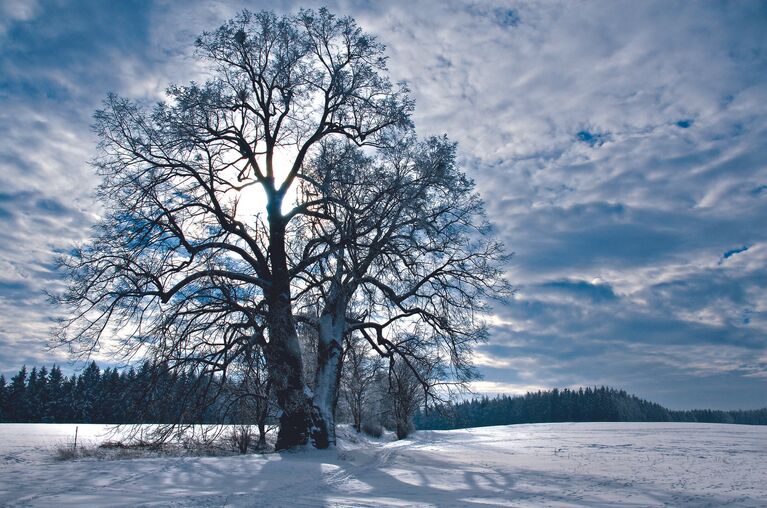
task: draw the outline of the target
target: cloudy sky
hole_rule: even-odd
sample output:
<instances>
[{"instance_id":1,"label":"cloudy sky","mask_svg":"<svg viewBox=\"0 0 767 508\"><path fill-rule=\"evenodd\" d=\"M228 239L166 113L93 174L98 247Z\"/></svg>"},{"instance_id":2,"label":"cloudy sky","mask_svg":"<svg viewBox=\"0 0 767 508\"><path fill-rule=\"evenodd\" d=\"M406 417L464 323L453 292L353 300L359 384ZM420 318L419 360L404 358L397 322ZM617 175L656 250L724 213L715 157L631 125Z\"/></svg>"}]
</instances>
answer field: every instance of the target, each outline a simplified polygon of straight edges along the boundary
<instances>
[{"instance_id":1,"label":"cloudy sky","mask_svg":"<svg viewBox=\"0 0 767 508\"><path fill-rule=\"evenodd\" d=\"M508 275L519 290L514 300L495 309L492 338L476 355L485 379L475 387L485 393L515 393L537 388L609 384L672 407L749 408L767 406L767 6L764 2L659 2L363 1L322 2L334 12L350 15L387 45L392 78L408 80L417 101L415 120L420 134L445 133L458 142L464 167L477 183L498 232L514 255ZM202 30L214 28L241 9L316 7L314 2L74 1L3 0L0 9L0 373L13 374L21 364L66 363L64 352L44 350L54 314L42 292L61 287L52 262L54 252L85 238L98 210L90 194L98 181L87 161L94 155L96 141L89 128L92 113L109 90L136 99L157 99L168 84L196 78L190 43Z\"/></svg>"}]
</instances>

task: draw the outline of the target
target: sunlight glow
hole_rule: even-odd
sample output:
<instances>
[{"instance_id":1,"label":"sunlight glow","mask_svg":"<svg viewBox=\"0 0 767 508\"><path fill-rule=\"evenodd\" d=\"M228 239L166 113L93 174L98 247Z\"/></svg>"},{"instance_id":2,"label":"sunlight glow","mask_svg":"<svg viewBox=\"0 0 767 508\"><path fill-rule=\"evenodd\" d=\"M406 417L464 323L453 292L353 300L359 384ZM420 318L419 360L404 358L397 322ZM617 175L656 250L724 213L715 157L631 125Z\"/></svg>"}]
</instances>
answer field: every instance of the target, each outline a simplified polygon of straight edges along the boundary
<instances>
[{"instance_id":1,"label":"sunlight glow","mask_svg":"<svg viewBox=\"0 0 767 508\"><path fill-rule=\"evenodd\" d=\"M240 192L238 197L239 201L237 219L250 223L258 215L265 216L267 203L265 191L260 185L251 185ZM276 147L273 162L276 184L280 185L284 182L299 151L293 146L287 147ZM294 207L296 199L296 182L294 181L287 193L283 202L282 209L283 214L288 212ZM258 161L262 168L266 166L265 156L259 156Z\"/></svg>"}]
</instances>

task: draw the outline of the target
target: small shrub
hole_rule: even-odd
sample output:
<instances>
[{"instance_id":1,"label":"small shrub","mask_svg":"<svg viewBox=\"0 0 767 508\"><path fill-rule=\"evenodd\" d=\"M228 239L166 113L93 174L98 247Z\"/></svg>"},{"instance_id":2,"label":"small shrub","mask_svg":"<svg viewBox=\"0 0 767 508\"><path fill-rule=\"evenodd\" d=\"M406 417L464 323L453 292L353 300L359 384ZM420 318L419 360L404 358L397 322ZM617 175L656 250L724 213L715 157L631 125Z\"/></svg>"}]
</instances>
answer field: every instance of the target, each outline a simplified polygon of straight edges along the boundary
<instances>
[{"instance_id":1,"label":"small shrub","mask_svg":"<svg viewBox=\"0 0 767 508\"><path fill-rule=\"evenodd\" d=\"M55 459L62 461L74 460L74 459L78 458L78 450L73 447L69 445L59 447L55 449Z\"/></svg>"},{"instance_id":2,"label":"small shrub","mask_svg":"<svg viewBox=\"0 0 767 508\"><path fill-rule=\"evenodd\" d=\"M230 436L230 442L232 445L233 449L241 454L246 454L252 441L253 435L249 426L245 425L240 425L234 427Z\"/></svg>"},{"instance_id":3,"label":"small shrub","mask_svg":"<svg viewBox=\"0 0 767 508\"><path fill-rule=\"evenodd\" d=\"M62 445L55 449L54 454L55 459L61 461L68 461L82 459L113 460L118 459L126 459L158 456L158 449L154 448L137 445L127 445L121 442L114 442L108 441L97 445L79 445L76 447L70 444Z\"/></svg>"},{"instance_id":4,"label":"small shrub","mask_svg":"<svg viewBox=\"0 0 767 508\"><path fill-rule=\"evenodd\" d=\"M411 433L415 431L415 427L412 421L397 421L395 431L397 439L398 440L406 439Z\"/></svg>"},{"instance_id":5,"label":"small shrub","mask_svg":"<svg viewBox=\"0 0 767 508\"><path fill-rule=\"evenodd\" d=\"M98 448L111 449L122 449L127 448L127 445L120 441L107 441L105 442L100 444Z\"/></svg>"},{"instance_id":6,"label":"small shrub","mask_svg":"<svg viewBox=\"0 0 767 508\"><path fill-rule=\"evenodd\" d=\"M370 437L379 438L383 435L383 427L379 422L367 420L362 422L361 428L362 432Z\"/></svg>"},{"instance_id":7,"label":"small shrub","mask_svg":"<svg viewBox=\"0 0 767 508\"><path fill-rule=\"evenodd\" d=\"M60 461L67 461L84 459L108 460L175 456L179 457L186 456L228 456L234 453L244 454L257 445L257 439L252 426L246 425L231 426L231 430L189 435L171 442L166 442L133 437L126 440L111 440L96 444L78 442L76 447L73 442L63 443L52 451L54 458ZM259 450L263 453L267 448L265 441Z\"/></svg>"}]
</instances>

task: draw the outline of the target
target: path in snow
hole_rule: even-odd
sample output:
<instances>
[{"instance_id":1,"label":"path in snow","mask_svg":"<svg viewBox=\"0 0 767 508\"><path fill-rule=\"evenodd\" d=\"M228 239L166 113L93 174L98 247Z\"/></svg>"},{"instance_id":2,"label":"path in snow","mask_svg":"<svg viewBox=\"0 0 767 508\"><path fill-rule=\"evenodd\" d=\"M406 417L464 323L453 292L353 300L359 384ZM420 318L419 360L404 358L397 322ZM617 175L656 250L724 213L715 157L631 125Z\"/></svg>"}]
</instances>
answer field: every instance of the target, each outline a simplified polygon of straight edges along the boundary
<instances>
[{"instance_id":1,"label":"path in snow","mask_svg":"<svg viewBox=\"0 0 767 508\"><path fill-rule=\"evenodd\" d=\"M222 457L168 458L55 462L48 449L73 433L73 425L0 425L0 506L489 506L767 506L767 427L699 424L579 423L504 426L450 431L420 431L410 440L382 443L359 439L345 428L339 434L347 436L337 450L321 451L305 450L281 454ZM101 426L79 426L84 439L94 439Z\"/></svg>"}]
</instances>

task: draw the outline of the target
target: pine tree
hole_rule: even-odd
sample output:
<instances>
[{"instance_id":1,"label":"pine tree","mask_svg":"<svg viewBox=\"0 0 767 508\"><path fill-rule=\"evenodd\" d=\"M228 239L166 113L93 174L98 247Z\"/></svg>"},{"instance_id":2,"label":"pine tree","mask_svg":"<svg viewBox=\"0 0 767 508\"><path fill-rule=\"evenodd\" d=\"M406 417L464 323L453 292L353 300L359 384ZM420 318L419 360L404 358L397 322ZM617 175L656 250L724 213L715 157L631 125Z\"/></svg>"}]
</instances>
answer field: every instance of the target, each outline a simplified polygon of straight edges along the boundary
<instances>
[{"instance_id":1,"label":"pine tree","mask_svg":"<svg viewBox=\"0 0 767 508\"><path fill-rule=\"evenodd\" d=\"M6 403L7 399L6 388L6 381L4 375L0 374L0 422L7 422L7 407Z\"/></svg>"},{"instance_id":2,"label":"pine tree","mask_svg":"<svg viewBox=\"0 0 767 508\"><path fill-rule=\"evenodd\" d=\"M24 365L16 376L12 377L8 392L9 421L14 422L26 422L29 417L28 401L26 394L27 371Z\"/></svg>"},{"instance_id":3,"label":"pine tree","mask_svg":"<svg viewBox=\"0 0 767 508\"><path fill-rule=\"evenodd\" d=\"M52 422L61 422L65 420L64 409L67 403L64 399L63 392L63 383L64 379L60 368L54 364L48 377L48 401L44 417L45 421Z\"/></svg>"},{"instance_id":4,"label":"pine tree","mask_svg":"<svg viewBox=\"0 0 767 508\"><path fill-rule=\"evenodd\" d=\"M95 361L92 361L77 379L76 388L76 418L78 418L84 423L92 423L96 410L98 401L97 398L97 391L100 378L100 370Z\"/></svg>"},{"instance_id":5,"label":"pine tree","mask_svg":"<svg viewBox=\"0 0 767 508\"><path fill-rule=\"evenodd\" d=\"M38 373L37 368L33 366L29 374L27 379L26 396L28 413L27 417L27 421L32 422L38 422L40 417L39 411L40 413L40 389L38 386Z\"/></svg>"}]
</instances>

